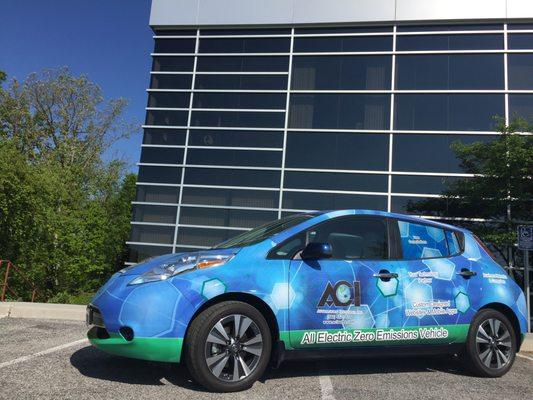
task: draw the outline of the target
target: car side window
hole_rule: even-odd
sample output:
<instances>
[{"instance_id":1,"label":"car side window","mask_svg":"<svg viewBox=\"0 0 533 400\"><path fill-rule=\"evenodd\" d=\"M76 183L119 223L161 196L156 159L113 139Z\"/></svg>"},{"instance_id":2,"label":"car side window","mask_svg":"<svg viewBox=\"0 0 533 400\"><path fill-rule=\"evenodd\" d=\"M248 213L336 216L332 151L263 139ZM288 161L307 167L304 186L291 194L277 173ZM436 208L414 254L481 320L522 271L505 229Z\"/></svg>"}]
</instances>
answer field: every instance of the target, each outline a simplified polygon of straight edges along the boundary
<instances>
[{"instance_id":1,"label":"car side window","mask_svg":"<svg viewBox=\"0 0 533 400\"><path fill-rule=\"evenodd\" d=\"M445 231L448 247L450 255L453 255L460 254L462 251L461 245L456 232L449 231Z\"/></svg>"},{"instance_id":2,"label":"car side window","mask_svg":"<svg viewBox=\"0 0 533 400\"><path fill-rule=\"evenodd\" d=\"M307 231L307 243L315 242L320 243L329 243L332 247L333 254L332 259L336 259L353 260L358 259L379 260L388 258L388 233L386 220L379 218L341 217L320 224L312 228Z\"/></svg>"},{"instance_id":3,"label":"car side window","mask_svg":"<svg viewBox=\"0 0 533 400\"><path fill-rule=\"evenodd\" d=\"M398 224L404 259L423 259L441 257L447 257L449 254L446 236L444 229L427 225L414 223L400 220Z\"/></svg>"}]
</instances>

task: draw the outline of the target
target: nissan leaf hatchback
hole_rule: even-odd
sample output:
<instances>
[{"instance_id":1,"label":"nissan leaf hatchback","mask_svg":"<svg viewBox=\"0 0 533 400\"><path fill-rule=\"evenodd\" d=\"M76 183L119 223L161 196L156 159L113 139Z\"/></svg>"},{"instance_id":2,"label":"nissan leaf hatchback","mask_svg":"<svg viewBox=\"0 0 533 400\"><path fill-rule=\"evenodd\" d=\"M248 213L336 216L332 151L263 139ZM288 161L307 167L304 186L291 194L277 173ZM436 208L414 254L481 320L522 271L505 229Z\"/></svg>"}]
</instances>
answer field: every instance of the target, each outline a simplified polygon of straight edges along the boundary
<instances>
[{"instance_id":1,"label":"nissan leaf hatchback","mask_svg":"<svg viewBox=\"0 0 533 400\"><path fill-rule=\"evenodd\" d=\"M525 295L492 258L482 243L469 231L452 226L407 216L375 211L346 210L293 215L251 230L207 250L160 256L119 271L100 289L87 309L88 337L93 345L111 354L147 360L185 363L194 379L209 390L225 392L247 389L261 376L270 362L277 366L283 359L321 356L397 354L401 353L460 354L465 366L479 376L497 377L506 373L511 367L526 331Z\"/></svg>"}]
</instances>

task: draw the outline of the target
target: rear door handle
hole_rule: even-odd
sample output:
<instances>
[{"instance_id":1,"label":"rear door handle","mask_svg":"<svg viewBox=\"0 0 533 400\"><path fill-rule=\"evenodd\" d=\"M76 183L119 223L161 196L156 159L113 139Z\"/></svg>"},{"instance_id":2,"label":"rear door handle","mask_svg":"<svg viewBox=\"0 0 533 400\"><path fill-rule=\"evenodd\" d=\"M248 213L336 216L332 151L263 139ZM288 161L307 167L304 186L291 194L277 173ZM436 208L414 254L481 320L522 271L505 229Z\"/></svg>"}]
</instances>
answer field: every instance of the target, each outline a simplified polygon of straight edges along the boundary
<instances>
[{"instance_id":1,"label":"rear door handle","mask_svg":"<svg viewBox=\"0 0 533 400\"><path fill-rule=\"evenodd\" d=\"M373 275L373 276L382 280L389 280L393 278L397 278L398 276L398 274L396 273L392 273L387 271L383 271Z\"/></svg>"},{"instance_id":2,"label":"rear door handle","mask_svg":"<svg viewBox=\"0 0 533 400\"><path fill-rule=\"evenodd\" d=\"M457 273L459 275L463 277L464 278L469 278L473 276L475 276L478 274L474 271L473 271L466 269L462 269L461 272Z\"/></svg>"}]
</instances>

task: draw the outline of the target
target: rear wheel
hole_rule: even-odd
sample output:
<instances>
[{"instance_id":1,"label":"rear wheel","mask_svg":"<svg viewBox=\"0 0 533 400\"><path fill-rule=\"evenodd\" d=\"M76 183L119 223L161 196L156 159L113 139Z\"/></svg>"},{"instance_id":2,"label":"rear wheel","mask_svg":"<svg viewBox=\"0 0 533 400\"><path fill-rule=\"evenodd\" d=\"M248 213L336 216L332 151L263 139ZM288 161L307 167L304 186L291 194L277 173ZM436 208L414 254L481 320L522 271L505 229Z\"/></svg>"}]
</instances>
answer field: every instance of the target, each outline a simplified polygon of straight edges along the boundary
<instances>
[{"instance_id":1,"label":"rear wheel","mask_svg":"<svg viewBox=\"0 0 533 400\"><path fill-rule=\"evenodd\" d=\"M470 328L465 350L464 359L467 367L476 375L486 377L499 377L503 375L511 368L514 361L517 346L515 333L512 325L506 316L498 311L490 309L486 309L479 312L472 322Z\"/></svg>"},{"instance_id":2,"label":"rear wheel","mask_svg":"<svg viewBox=\"0 0 533 400\"><path fill-rule=\"evenodd\" d=\"M210 390L222 392L228 392L237 391L249 388L263 373L269 361L271 349L271 334L266 320L258 310L246 303L234 301L229 301L214 305L203 312L192 322L186 337L185 356L187 366L193 378L200 384Z\"/></svg>"}]
</instances>

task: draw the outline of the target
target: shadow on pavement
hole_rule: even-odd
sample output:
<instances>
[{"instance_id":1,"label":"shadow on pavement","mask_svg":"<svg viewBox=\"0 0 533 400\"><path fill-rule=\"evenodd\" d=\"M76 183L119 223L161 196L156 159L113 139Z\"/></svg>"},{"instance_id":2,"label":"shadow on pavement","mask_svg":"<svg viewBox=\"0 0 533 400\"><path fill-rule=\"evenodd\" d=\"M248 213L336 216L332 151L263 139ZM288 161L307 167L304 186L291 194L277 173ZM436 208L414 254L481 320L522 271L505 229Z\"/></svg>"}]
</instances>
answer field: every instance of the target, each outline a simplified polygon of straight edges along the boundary
<instances>
[{"instance_id":1,"label":"shadow on pavement","mask_svg":"<svg viewBox=\"0 0 533 400\"><path fill-rule=\"evenodd\" d=\"M82 375L93 378L122 383L148 385L163 385L162 379L164 379L173 384L192 390L202 390L202 388L194 383L191 379L186 369L181 365L177 364L153 362L120 357L107 354L95 348L89 346L81 349L73 353L70 358L71 365L75 367Z\"/></svg>"},{"instance_id":2,"label":"shadow on pavement","mask_svg":"<svg viewBox=\"0 0 533 400\"><path fill-rule=\"evenodd\" d=\"M413 372L420 372L433 373L437 372L461 375L468 375L461 369L458 361L450 357L403 357L397 358L353 359L325 360L287 361L277 369L269 368L260 380L262 382L278 379L297 377L332 375L393 374ZM162 363L131 359L109 355L92 347L85 347L72 354L69 361L82 375L93 378L123 383L147 385L163 385L163 379L173 384L195 391L203 391L202 387L193 382L185 367L179 364Z\"/></svg>"}]
</instances>

